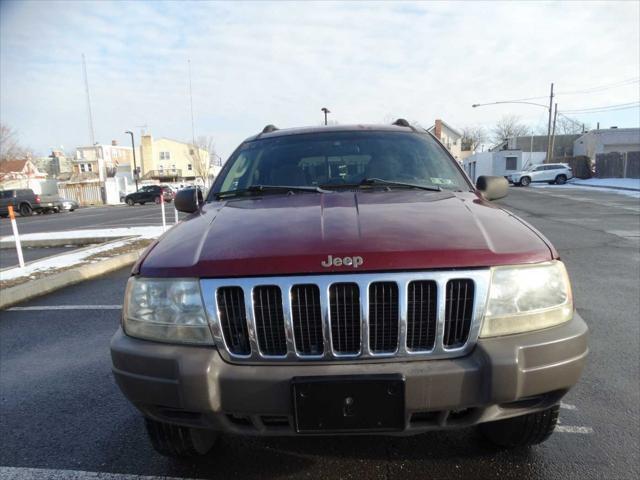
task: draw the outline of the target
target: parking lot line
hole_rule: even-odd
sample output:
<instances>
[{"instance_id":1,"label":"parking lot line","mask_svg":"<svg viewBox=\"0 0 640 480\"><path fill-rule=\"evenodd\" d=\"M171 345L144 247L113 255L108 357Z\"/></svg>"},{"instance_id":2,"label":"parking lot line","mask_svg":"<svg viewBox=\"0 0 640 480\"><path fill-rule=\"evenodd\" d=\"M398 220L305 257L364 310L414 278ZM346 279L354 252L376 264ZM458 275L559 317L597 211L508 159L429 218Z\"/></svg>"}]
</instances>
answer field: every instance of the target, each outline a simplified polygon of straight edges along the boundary
<instances>
[{"instance_id":1,"label":"parking lot line","mask_svg":"<svg viewBox=\"0 0 640 480\"><path fill-rule=\"evenodd\" d=\"M554 432L563 433L567 433L588 434L594 434L593 428L589 427L581 426L557 425Z\"/></svg>"},{"instance_id":2,"label":"parking lot line","mask_svg":"<svg viewBox=\"0 0 640 480\"><path fill-rule=\"evenodd\" d=\"M122 305L54 305L52 306L37 306L17 307L13 307L6 310L8 311L37 311L60 310L118 310L122 308Z\"/></svg>"},{"instance_id":3,"label":"parking lot line","mask_svg":"<svg viewBox=\"0 0 640 480\"><path fill-rule=\"evenodd\" d=\"M12 467L0 467L0 480L33 480L46 478L52 480L61 480L65 479L82 480L198 480L194 478L188 479L184 477L152 476L124 474L119 474L100 472L94 472L74 470L43 469L35 468Z\"/></svg>"}]
</instances>

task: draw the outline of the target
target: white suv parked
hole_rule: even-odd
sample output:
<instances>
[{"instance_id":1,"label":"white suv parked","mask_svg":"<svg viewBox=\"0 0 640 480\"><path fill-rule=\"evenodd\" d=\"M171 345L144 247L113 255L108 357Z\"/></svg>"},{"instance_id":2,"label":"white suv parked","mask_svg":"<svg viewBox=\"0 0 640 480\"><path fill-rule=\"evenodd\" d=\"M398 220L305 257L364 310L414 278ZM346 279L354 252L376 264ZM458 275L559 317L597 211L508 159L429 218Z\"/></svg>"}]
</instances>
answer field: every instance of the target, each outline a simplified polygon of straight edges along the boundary
<instances>
[{"instance_id":1,"label":"white suv parked","mask_svg":"<svg viewBox=\"0 0 640 480\"><path fill-rule=\"evenodd\" d=\"M533 165L522 171L506 176L508 182L527 187L531 182L548 182L550 185L554 183L560 185L564 184L569 179L573 178L572 170L566 163L556 163L552 164L547 164Z\"/></svg>"}]
</instances>

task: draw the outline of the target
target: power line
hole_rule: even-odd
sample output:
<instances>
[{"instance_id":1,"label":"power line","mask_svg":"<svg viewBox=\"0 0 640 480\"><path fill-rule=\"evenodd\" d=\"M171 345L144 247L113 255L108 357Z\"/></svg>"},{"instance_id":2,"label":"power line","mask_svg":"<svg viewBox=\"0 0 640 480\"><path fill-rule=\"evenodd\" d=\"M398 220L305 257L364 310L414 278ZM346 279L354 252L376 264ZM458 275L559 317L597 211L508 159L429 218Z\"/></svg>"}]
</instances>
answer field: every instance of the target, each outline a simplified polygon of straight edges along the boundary
<instances>
[{"instance_id":1,"label":"power line","mask_svg":"<svg viewBox=\"0 0 640 480\"><path fill-rule=\"evenodd\" d=\"M593 87L585 88L587 89L559 92L558 92L553 95L567 95L582 94L595 93L606 90L634 84L640 82L640 77L634 77L619 81ZM548 98L548 95L543 95L539 96L513 99L511 99L505 102L513 102L533 100L544 99Z\"/></svg>"},{"instance_id":2,"label":"power line","mask_svg":"<svg viewBox=\"0 0 640 480\"><path fill-rule=\"evenodd\" d=\"M558 95L563 95L584 94L595 93L606 90L634 84L640 82L640 77L633 77L628 79L619 81L594 87L590 87L585 89L562 92L559 92Z\"/></svg>"},{"instance_id":3,"label":"power line","mask_svg":"<svg viewBox=\"0 0 640 480\"><path fill-rule=\"evenodd\" d=\"M640 106L640 102L636 101L635 102L631 102L619 104L615 104L596 107L592 107L580 109L576 109L564 110L564 113L594 113L602 111L609 111L626 109L630 108L634 108Z\"/></svg>"}]
</instances>

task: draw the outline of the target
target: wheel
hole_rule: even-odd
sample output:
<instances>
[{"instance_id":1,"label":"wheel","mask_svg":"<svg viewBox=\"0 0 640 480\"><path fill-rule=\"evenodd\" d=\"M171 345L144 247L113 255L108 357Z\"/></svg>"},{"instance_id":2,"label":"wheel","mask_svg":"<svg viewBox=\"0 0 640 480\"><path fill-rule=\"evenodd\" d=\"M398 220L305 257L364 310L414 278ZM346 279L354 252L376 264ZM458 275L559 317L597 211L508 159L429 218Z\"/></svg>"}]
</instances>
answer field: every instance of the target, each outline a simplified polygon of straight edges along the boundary
<instances>
[{"instance_id":1,"label":"wheel","mask_svg":"<svg viewBox=\"0 0 640 480\"><path fill-rule=\"evenodd\" d=\"M32 206L26 203L24 203L20 205L19 209L20 215L25 217L30 216L34 213L33 212Z\"/></svg>"},{"instance_id":2,"label":"wheel","mask_svg":"<svg viewBox=\"0 0 640 480\"><path fill-rule=\"evenodd\" d=\"M212 448L217 438L217 434L215 432L168 424L145 418L145 423L148 436L154 449L162 455L172 457L189 457L207 454Z\"/></svg>"},{"instance_id":3,"label":"wheel","mask_svg":"<svg viewBox=\"0 0 640 480\"><path fill-rule=\"evenodd\" d=\"M145 205L146 202L142 201L141 200L140 205Z\"/></svg>"},{"instance_id":4,"label":"wheel","mask_svg":"<svg viewBox=\"0 0 640 480\"><path fill-rule=\"evenodd\" d=\"M135 202L134 203L133 199L129 198L127 199L126 200L126 204L129 206L134 206Z\"/></svg>"},{"instance_id":5,"label":"wheel","mask_svg":"<svg viewBox=\"0 0 640 480\"><path fill-rule=\"evenodd\" d=\"M480 425L480 432L489 440L497 446L509 448L535 445L544 442L553 433L558 420L559 406L557 405L546 410L521 416L498 421L485 423Z\"/></svg>"},{"instance_id":6,"label":"wheel","mask_svg":"<svg viewBox=\"0 0 640 480\"><path fill-rule=\"evenodd\" d=\"M566 175L562 174L561 174L556 177L555 182L557 185L561 185L565 184L567 179Z\"/></svg>"},{"instance_id":7,"label":"wheel","mask_svg":"<svg viewBox=\"0 0 640 480\"><path fill-rule=\"evenodd\" d=\"M162 201L162 198L160 196L156 196L154 200L155 204L159 205Z\"/></svg>"},{"instance_id":8,"label":"wheel","mask_svg":"<svg viewBox=\"0 0 640 480\"><path fill-rule=\"evenodd\" d=\"M520 184L525 187L529 186L531 182L531 180L529 177L525 176L526 177L522 177L520 181Z\"/></svg>"}]
</instances>

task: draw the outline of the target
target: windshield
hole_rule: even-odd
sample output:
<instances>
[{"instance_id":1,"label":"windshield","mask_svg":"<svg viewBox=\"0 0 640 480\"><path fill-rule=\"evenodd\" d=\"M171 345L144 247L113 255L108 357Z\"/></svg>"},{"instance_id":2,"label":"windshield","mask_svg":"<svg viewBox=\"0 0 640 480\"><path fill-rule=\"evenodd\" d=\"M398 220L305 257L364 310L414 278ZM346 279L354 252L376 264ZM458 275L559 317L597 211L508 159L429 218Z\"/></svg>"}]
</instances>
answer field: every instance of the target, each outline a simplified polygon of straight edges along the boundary
<instances>
[{"instance_id":1,"label":"windshield","mask_svg":"<svg viewBox=\"0 0 640 480\"><path fill-rule=\"evenodd\" d=\"M426 187L436 187L453 190L469 190L469 185L452 160L434 140L426 135L399 132L349 131L291 135L246 142L234 153L215 185L212 194L245 189L255 185L268 186L298 186L332 188L348 186L360 186L367 179L377 179Z\"/></svg>"}]
</instances>

